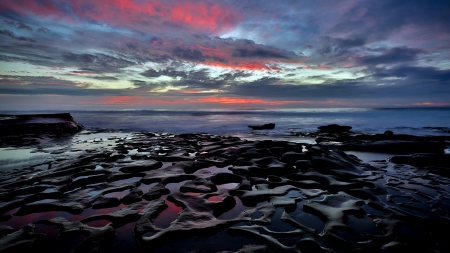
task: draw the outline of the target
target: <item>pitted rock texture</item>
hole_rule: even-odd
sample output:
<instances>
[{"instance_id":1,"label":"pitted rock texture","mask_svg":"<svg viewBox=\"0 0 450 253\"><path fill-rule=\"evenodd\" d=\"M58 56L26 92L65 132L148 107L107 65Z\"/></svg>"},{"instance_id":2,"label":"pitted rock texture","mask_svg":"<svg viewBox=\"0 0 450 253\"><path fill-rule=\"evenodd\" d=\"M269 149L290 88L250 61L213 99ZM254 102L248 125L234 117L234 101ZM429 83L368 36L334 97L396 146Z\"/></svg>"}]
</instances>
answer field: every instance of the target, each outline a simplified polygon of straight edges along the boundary
<instances>
[{"instance_id":1,"label":"pitted rock texture","mask_svg":"<svg viewBox=\"0 0 450 253\"><path fill-rule=\"evenodd\" d=\"M107 148L89 148L67 159L57 160L46 168L35 166L0 173L0 252L39 250L50 252L318 252L388 252L402 250L411 250L425 252L450 252L448 240L450 223L450 179L433 173L439 168L442 156L422 155L418 154L404 157L393 157L391 161L378 161L367 164L343 151L325 146L276 141L248 141L233 137L198 134L173 135L169 134L135 133L132 138L111 138L115 143ZM75 152L69 149L60 151L57 155Z\"/></svg>"}]
</instances>

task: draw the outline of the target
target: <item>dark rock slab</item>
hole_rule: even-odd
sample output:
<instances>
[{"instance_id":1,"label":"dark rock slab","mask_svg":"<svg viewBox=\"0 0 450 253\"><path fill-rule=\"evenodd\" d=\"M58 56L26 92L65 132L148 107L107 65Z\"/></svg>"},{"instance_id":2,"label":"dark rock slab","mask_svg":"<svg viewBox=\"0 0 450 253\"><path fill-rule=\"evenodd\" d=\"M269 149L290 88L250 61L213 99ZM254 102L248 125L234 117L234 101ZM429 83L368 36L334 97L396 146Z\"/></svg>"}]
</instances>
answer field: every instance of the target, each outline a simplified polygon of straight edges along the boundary
<instances>
[{"instance_id":1,"label":"dark rock slab","mask_svg":"<svg viewBox=\"0 0 450 253\"><path fill-rule=\"evenodd\" d=\"M75 202L52 202L50 203L46 203L30 204L22 206L14 215L19 216L23 216L28 214L42 212L59 211L63 211L68 212L72 214L79 214L83 212L84 206L79 203Z\"/></svg>"},{"instance_id":2,"label":"dark rock slab","mask_svg":"<svg viewBox=\"0 0 450 253\"><path fill-rule=\"evenodd\" d=\"M0 237L4 237L3 236L10 233L14 231L14 228L13 228L9 226L4 225L0 225Z\"/></svg>"},{"instance_id":3,"label":"dark rock slab","mask_svg":"<svg viewBox=\"0 0 450 253\"><path fill-rule=\"evenodd\" d=\"M363 212L360 206L364 203L360 200L344 193L338 193L340 194L326 196L323 201L312 201L307 203L303 206L303 210L316 214L319 216L324 218L327 222L324 229L323 234L330 233L334 232L340 228L350 229L345 223L345 216L346 214Z\"/></svg>"},{"instance_id":4,"label":"dark rock slab","mask_svg":"<svg viewBox=\"0 0 450 253\"><path fill-rule=\"evenodd\" d=\"M180 192L184 192L203 193L209 193L217 191L217 189L216 185L207 180L206 180L202 178L197 178L197 179L187 182L182 186L180 188Z\"/></svg>"},{"instance_id":5,"label":"dark rock slab","mask_svg":"<svg viewBox=\"0 0 450 253\"><path fill-rule=\"evenodd\" d=\"M308 157L305 153L301 153L290 151L288 152L286 152L281 155L281 161L287 163L293 164L298 160L307 160L308 158Z\"/></svg>"},{"instance_id":6,"label":"dark rock slab","mask_svg":"<svg viewBox=\"0 0 450 253\"><path fill-rule=\"evenodd\" d=\"M124 173L136 173L141 172L158 169L159 168L163 165L161 161L149 160L140 160L142 161L138 161L130 163L120 168L119 170Z\"/></svg>"},{"instance_id":7,"label":"dark rock slab","mask_svg":"<svg viewBox=\"0 0 450 253\"><path fill-rule=\"evenodd\" d=\"M249 125L248 127L253 129L254 130L270 130L275 128L275 123L266 123L268 124L256 125Z\"/></svg>"},{"instance_id":8,"label":"dark rock slab","mask_svg":"<svg viewBox=\"0 0 450 253\"><path fill-rule=\"evenodd\" d=\"M228 233L232 235L241 236L246 236L255 238L263 242L271 249L275 252L298 252L295 247L288 247L280 243L275 237L294 236L298 236L299 238L304 235L303 231L299 230L295 230L286 232L276 232L268 230L266 227L255 225L250 226L242 226L232 227L228 229Z\"/></svg>"},{"instance_id":9,"label":"dark rock slab","mask_svg":"<svg viewBox=\"0 0 450 253\"><path fill-rule=\"evenodd\" d=\"M350 126L342 126L335 124L329 124L331 125L323 126L319 126L318 128L320 132L327 133L345 132L349 132L352 127Z\"/></svg>"},{"instance_id":10,"label":"dark rock slab","mask_svg":"<svg viewBox=\"0 0 450 253\"><path fill-rule=\"evenodd\" d=\"M42 136L57 137L74 134L82 130L83 126L74 120L72 116L68 113L63 113L59 114L38 114L16 115L12 115L0 114L0 142L3 147L6 144L11 146L37 144Z\"/></svg>"},{"instance_id":11,"label":"dark rock slab","mask_svg":"<svg viewBox=\"0 0 450 253\"><path fill-rule=\"evenodd\" d=\"M159 183L151 188L148 192L142 195L142 198L151 201L149 200L154 200L159 198L163 195L169 194L170 192L170 190L166 188L165 187L163 184Z\"/></svg>"},{"instance_id":12,"label":"dark rock slab","mask_svg":"<svg viewBox=\"0 0 450 253\"><path fill-rule=\"evenodd\" d=\"M143 193L141 189L136 188L132 190L126 195L127 196L122 197L120 201L124 204L128 204L127 205L132 203L139 202L141 201L141 197Z\"/></svg>"},{"instance_id":13,"label":"dark rock slab","mask_svg":"<svg viewBox=\"0 0 450 253\"><path fill-rule=\"evenodd\" d=\"M68 221L62 217L59 217L48 220L42 220L35 223L40 224L52 225L57 226L60 231L60 234L73 235L79 234L80 235L86 235L89 237L75 247L71 252L75 253L96 252L102 252L107 242L111 242L115 237L115 231L113 227L109 224L103 227L97 228L89 226L78 221L72 222Z\"/></svg>"},{"instance_id":14,"label":"dark rock slab","mask_svg":"<svg viewBox=\"0 0 450 253\"><path fill-rule=\"evenodd\" d=\"M13 233L0 238L0 252L23 252L23 250L28 251L32 250L34 244L35 245L43 238L44 234L34 234L34 225L30 224L23 227L19 230Z\"/></svg>"},{"instance_id":15,"label":"dark rock slab","mask_svg":"<svg viewBox=\"0 0 450 253\"><path fill-rule=\"evenodd\" d=\"M98 209L114 207L119 206L121 202L118 197L101 197L95 201L92 206L93 209Z\"/></svg>"},{"instance_id":16,"label":"dark rock slab","mask_svg":"<svg viewBox=\"0 0 450 253\"><path fill-rule=\"evenodd\" d=\"M135 227L134 230L138 238L141 238L145 233L150 231L153 232L159 231L158 230L154 225L152 222L158 215L168 207L164 200L159 199L148 202L147 206L140 212L141 216L137 222Z\"/></svg>"},{"instance_id":17,"label":"dark rock slab","mask_svg":"<svg viewBox=\"0 0 450 253\"><path fill-rule=\"evenodd\" d=\"M140 217L140 210L144 208L149 203L145 202L139 202L137 203L133 203L129 205L124 208L114 212L105 214L99 214L90 216L80 221L83 223L87 223L91 221L100 220L108 220L112 222L112 226L115 227L119 227L130 222L137 221Z\"/></svg>"}]
</instances>

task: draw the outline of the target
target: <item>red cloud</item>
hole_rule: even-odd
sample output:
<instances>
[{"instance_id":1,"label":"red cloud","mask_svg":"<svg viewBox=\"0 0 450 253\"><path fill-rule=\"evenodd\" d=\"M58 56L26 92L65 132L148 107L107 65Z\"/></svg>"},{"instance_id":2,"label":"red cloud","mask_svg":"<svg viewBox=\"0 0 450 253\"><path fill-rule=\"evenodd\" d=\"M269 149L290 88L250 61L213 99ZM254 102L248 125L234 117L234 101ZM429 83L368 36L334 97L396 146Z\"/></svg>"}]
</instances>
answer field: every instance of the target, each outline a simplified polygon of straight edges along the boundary
<instances>
[{"instance_id":1,"label":"red cloud","mask_svg":"<svg viewBox=\"0 0 450 253\"><path fill-rule=\"evenodd\" d=\"M170 24L172 28L178 26L182 29L191 28L202 31L216 32L226 30L234 27L241 18L235 11L220 5L215 2L209 3L194 1L144 1L122 0L100 0L96 1L84 0L61 1L53 0L33 1L35 0L27 0L23 1L3 1L0 4L0 10L9 10L24 14L29 13L33 13L40 16L51 16L70 21L83 19L94 20L100 22L105 22L113 25L131 27L136 26L147 27L152 29L161 28L161 25Z\"/></svg>"},{"instance_id":2,"label":"red cloud","mask_svg":"<svg viewBox=\"0 0 450 253\"><path fill-rule=\"evenodd\" d=\"M209 103L230 104L263 104L275 105L292 104L301 102L299 101L273 101L258 99L237 98L232 98L223 97L219 98L204 98L196 100L197 102L204 103Z\"/></svg>"},{"instance_id":3,"label":"red cloud","mask_svg":"<svg viewBox=\"0 0 450 253\"><path fill-rule=\"evenodd\" d=\"M242 98L224 97L214 97L194 99L182 100L166 98L164 99L154 99L141 96L108 96L97 102L85 102L85 104L91 104L114 105L166 105L170 104L174 105L193 104L212 103L221 104L250 104L273 105L300 104L308 104L308 101L275 101L259 99Z\"/></svg>"}]
</instances>

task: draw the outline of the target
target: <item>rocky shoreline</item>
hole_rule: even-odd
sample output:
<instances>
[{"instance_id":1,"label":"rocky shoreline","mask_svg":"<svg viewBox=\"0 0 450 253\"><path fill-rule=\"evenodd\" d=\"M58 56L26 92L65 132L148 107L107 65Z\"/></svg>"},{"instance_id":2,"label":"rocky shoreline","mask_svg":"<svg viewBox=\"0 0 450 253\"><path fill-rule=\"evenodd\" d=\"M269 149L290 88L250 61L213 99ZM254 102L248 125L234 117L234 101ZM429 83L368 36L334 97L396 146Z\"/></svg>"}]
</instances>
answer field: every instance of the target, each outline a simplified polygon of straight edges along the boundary
<instances>
[{"instance_id":1,"label":"rocky shoreline","mask_svg":"<svg viewBox=\"0 0 450 253\"><path fill-rule=\"evenodd\" d=\"M34 114L12 115L0 114L0 147L8 147L15 146L17 147L34 145L39 144L40 139L50 138L50 139L63 137L72 135L82 130L83 126L74 120L70 113L60 113L58 114Z\"/></svg>"},{"instance_id":2,"label":"rocky shoreline","mask_svg":"<svg viewBox=\"0 0 450 253\"><path fill-rule=\"evenodd\" d=\"M308 135L317 137L317 144L298 143L272 140L250 141L235 137L204 134L136 133L125 135L100 131L84 131L77 134L86 137L60 149L41 149L55 156L51 163L33 165L0 173L0 252L10 252L21 250L44 250L48 252L389 252L398 251L449 252L449 232L441 229L450 226L450 160L443 148L449 145L446 137L425 138L387 133L380 135L361 135L350 132L351 128L331 125ZM363 161L343 150L385 151L381 144L369 144L386 141L395 147L389 160Z\"/></svg>"}]
</instances>

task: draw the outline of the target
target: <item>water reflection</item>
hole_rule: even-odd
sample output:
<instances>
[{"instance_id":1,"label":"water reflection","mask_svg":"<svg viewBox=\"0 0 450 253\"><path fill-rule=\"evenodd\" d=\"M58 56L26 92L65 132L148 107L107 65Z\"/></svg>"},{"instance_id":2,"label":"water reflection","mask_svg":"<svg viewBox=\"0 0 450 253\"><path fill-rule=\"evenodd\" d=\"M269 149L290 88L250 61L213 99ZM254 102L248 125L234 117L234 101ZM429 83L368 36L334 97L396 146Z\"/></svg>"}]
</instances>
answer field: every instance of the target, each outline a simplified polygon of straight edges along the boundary
<instances>
[{"instance_id":1,"label":"water reflection","mask_svg":"<svg viewBox=\"0 0 450 253\"><path fill-rule=\"evenodd\" d=\"M178 206L164 198L167 206L169 207L164 210L164 211L160 213L156 219L153 222L154 225L159 228L168 228L172 222L178 218L178 214L182 211L182 207Z\"/></svg>"}]
</instances>

